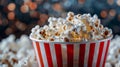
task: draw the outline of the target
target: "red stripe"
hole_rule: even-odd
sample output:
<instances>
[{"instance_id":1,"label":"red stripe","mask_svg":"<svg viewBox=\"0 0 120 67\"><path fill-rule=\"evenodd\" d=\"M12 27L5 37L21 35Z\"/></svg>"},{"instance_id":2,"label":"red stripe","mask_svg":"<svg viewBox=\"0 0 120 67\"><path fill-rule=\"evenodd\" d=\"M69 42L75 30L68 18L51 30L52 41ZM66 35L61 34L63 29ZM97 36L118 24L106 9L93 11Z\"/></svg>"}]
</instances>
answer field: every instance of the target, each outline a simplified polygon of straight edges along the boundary
<instances>
[{"instance_id":1,"label":"red stripe","mask_svg":"<svg viewBox=\"0 0 120 67\"><path fill-rule=\"evenodd\" d=\"M58 67L62 67L63 63L62 65L62 55L61 48L61 44L55 44L55 50L56 54L57 62Z\"/></svg>"},{"instance_id":2,"label":"red stripe","mask_svg":"<svg viewBox=\"0 0 120 67\"><path fill-rule=\"evenodd\" d=\"M109 47L110 43L110 40L108 40L106 50L104 58L103 65L102 67L106 66L105 65L106 59L108 52Z\"/></svg>"},{"instance_id":3,"label":"red stripe","mask_svg":"<svg viewBox=\"0 0 120 67\"><path fill-rule=\"evenodd\" d=\"M73 67L73 55L74 53L73 48L73 44L67 44L67 63L68 67Z\"/></svg>"},{"instance_id":4,"label":"red stripe","mask_svg":"<svg viewBox=\"0 0 120 67\"><path fill-rule=\"evenodd\" d=\"M48 63L48 67L53 67L53 64L51 55L49 43L44 43L45 50Z\"/></svg>"},{"instance_id":5,"label":"red stripe","mask_svg":"<svg viewBox=\"0 0 120 67\"><path fill-rule=\"evenodd\" d=\"M90 45L89 54L88 63L88 67L92 67L92 65L94 54L95 47L95 43L91 43Z\"/></svg>"},{"instance_id":6,"label":"red stripe","mask_svg":"<svg viewBox=\"0 0 120 67\"><path fill-rule=\"evenodd\" d=\"M84 67L84 62L85 50L85 46L87 45L84 44L80 44L79 55L79 67Z\"/></svg>"},{"instance_id":7,"label":"red stripe","mask_svg":"<svg viewBox=\"0 0 120 67\"><path fill-rule=\"evenodd\" d=\"M41 52L40 46L39 42L36 42L36 46L39 58L41 66L42 67L44 67L43 60Z\"/></svg>"},{"instance_id":8,"label":"red stripe","mask_svg":"<svg viewBox=\"0 0 120 67\"><path fill-rule=\"evenodd\" d=\"M96 67L99 67L100 65L101 58L103 50L104 45L104 41L102 42L100 42L99 52L98 55Z\"/></svg>"}]
</instances>

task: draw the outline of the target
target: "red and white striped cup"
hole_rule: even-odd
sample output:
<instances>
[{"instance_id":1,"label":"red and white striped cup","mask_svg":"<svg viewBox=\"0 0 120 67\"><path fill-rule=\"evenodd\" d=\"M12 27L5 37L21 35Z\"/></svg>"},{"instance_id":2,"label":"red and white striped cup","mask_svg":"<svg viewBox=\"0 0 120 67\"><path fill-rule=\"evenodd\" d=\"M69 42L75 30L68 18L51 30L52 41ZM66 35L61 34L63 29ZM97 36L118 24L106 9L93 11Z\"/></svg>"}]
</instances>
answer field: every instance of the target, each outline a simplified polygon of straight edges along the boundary
<instances>
[{"instance_id":1,"label":"red and white striped cup","mask_svg":"<svg viewBox=\"0 0 120 67\"><path fill-rule=\"evenodd\" d=\"M112 37L102 40L97 41L83 42L50 42L38 40L31 38L29 38L33 41L33 45L36 53L37 59L39 66L40 67L104 67L106 60L107 55L110 43L110 41Z\"/></svg>"}]
</instances>

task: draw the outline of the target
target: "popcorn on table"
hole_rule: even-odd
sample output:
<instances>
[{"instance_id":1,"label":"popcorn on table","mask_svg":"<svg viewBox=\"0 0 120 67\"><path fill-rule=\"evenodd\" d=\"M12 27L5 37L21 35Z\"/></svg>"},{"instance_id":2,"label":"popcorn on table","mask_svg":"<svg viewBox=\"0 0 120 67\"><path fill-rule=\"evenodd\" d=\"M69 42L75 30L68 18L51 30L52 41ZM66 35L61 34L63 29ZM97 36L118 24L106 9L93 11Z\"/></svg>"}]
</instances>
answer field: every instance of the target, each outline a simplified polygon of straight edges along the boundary
<instances>
[{"instance_id":1,"label":"popcorn on table","mask_svg":"<svg viewBox=\"0 0 120 67\"><path fill-rule=\"evenodd\" d=\"M116 35L115 37L111 42L108 55L107 59L107 63L106 63L105 67L120 67L120 44L119 46L120 40L120 36Z\"/></svg>"},{"instance_id":2,"label":"popcorn on table","mask_svg":"<svg viewBox=\"0 0 120 67\"><path fill-rule=\"evenodd\" d=\"M22 35L20 39L15 40L15 36L14 35L10 35L8 38L4 39L0 42L0 67L38 67L34 52L33 48L29 39L28 36L24 35Z\"/></svg>"},{"instance_id":3,"label":"popcorn on table","mask_svg":"<svg viewBox=\"0 0 120 67\"><path fill-rule=\"evenodd\" d=\"M29 36L23 35L22 35L20 39L15 40L15 36L14 35L10 35L8 38L4 39L0 42L0 67L10 67L8 66L15 67L38 67L37 61L35 56L33 48L31 42L28 37ZM106 67L120 67L120 46L119 44L120 40L120 36L116 36L111 42L108 55L107 60L105 66Z\"/></svg>"},{"instance_id":4,"label":"popcorn on table","mask_svg":"<svg viewBox=\"0 0 120 67\"><path fill-rule=\"evenodd\" d=\"M35 39L40 40L52 41L65 42L76 42L85 41L96 40L105 39L111 36L112 36L112 30L107 28L108 27L102 27L104 26L100 23L100 19L98 19L97 15L94 15L93 17L89 14L85 14L81 15L81 14L74 15L74 13L72 12L70 12L68 13L66 18L61 18L49 17L48 21L49 23L49 25L44 25L46 26L41 27L38 25L37 25L33 28L32 28L30 36Z\"/></svg>"}]
</instances>

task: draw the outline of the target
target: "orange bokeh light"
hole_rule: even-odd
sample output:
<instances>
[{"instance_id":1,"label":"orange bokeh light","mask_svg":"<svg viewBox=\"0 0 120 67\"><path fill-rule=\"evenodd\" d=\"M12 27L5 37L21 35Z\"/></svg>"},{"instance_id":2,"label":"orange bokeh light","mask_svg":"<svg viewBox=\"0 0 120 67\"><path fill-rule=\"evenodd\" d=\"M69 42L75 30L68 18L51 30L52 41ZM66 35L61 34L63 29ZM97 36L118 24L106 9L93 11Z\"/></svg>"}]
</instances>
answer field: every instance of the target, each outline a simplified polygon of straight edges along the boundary
<instances>
[{"instance_id":1,"label":"orange bokeh light","mask_svg":"<svg viewBox=\"0 0 120 67\"><path fill-rule=\"evenodd\" d=\"M111 16L115 16L116 15L116 11L113 9L112 8L109 12L110 17Z\"/></svg>"},{"instance_id":2,"label":"orange bokeh light","mask_svg":"<svg viewBox=\"0 0 120 67\"><path fill-rule=\"evenodd\" d=\"M15 3L11 3L9 4L8 5L8 10L13 11L14 11L16 7Z\"/></svg>"},{"instance_id":3,"label":"orange bokeh light","mask_svg":"<svg viewBox=\"0 0 120 67\"><path fill-rule=\"evenodd\" d=\"M111 5L114 3L114 0L107 0L107 2L110 6Z\"/></svg>"},{"instance_id":4,"label":"orange bokeh light","mask_svg":"<svg viewBox=\"0 0 120 67\"><path fill-rule=\"evenodd\" d=\"M26 13L30 10L29 9L28 5L24 4L25 5L22 5L20 9L22 13Z\"/></svg>"},{"instance_id":5,"label":"orange bokeh light","mask_svg":"<svg viewBox=\"0 0 120 67\"><path fill-rule=\"evenodd\" d=\"M8 19L10 20L14 20L15 18L15 13L13 12L9 12L8 15Z\"/></svg>"},{"instance_id":6,"label":"orange bokeh light","mask_svg":"<svg viewBox=\"0 0 120 67\"><path fill-rule=\"evenodd\" d=\"M80 4L84 4L85 2L85 0L79 0L78 1Z\"/></svg>"},{"instance_id":7,"label":"orange bokeh light","mask_svg":"<svg viewBox=\"0 0 120 67\"><path fill-rule=\"evenodd\" d=\"M60 3L56 3L53 5L53 9L56 11L61 11L62 9L62 5L61 7Z\"/></svg>"},{"instance_id":8,"label":"orange bokeh light","mask_svg":"<svg viewBox=\"0 0 120 67\"><path fill-rule=\"evenodd\" d=\"M29 2L28 7L29 5L30 10L34 10L37 9L37 3L35 2Z\"/></svg>"},{"instance_id":9,"label":"orange bokeh light","mask_svg":"<svg viewBox=\"0 0 120 67\"><path fill-rule=\"evenodd\" d=\"M107 16L107 11L103 10L103 12L102 10L100 14L102 18L106 18Z\"/></svg>"}]
</instances>

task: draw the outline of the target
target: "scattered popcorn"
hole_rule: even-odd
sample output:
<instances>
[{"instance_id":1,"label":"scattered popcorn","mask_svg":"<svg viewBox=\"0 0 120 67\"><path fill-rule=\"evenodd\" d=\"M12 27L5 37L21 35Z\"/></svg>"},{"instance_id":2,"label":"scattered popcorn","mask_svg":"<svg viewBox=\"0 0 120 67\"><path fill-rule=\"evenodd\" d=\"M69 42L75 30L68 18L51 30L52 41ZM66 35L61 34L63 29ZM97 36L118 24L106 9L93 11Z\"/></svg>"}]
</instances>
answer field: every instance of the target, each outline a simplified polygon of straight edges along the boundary
<instances>
[{"instance_id":1,"label":"scattered popcorn","mask_svg":"<svg viewBox=\"0 0 120 67\"><path fill-rule=\"evenodd\" d=\"M112 67L112 65L111 64L107 62L105 65L105 67Z\"/></svg>"},{"instance_id":2,"label":"scattered popcorn","mask_svg":"<svg viewBox=\"0 0 120 67\"><path fill-rule=\"evenodd\" d=\"M120 60L119 62L115 64L115 67L120 67Z\"/></svg>"},{"instance_id":3,"label":"scattered popcorn","mask_svg":"<svg viewBox=\"0 0 120 67\"><path fill-rule=\"evenodd\" d=\"M120 45L119 44L120 40L120 36L116 35L115 37L111 42L108 54L107 61L108 63L106 63L106 67L109 67L108 64L109 62L111 66L114 67L120 67Z\"/></svg>"},{"instance_id":4,"label":"scattered popcorn","mask_svg":"<svg viewBox=\"0 0 120 67\"><path fill-rule=\"evenodd\" d=\"M8 38L4 39L0 42L0 67L38 67L37 61L35 57L34 51L30 40L29 40L28 36L24 35L22 35L20 39L15 40L15 36L14 35L10 35Z\"/></svg>"},{"instance_id":5,"label":"scattered popcorn","mask_svg":"<svg viewBox=\"0 0 120 67\"><path fill-rule=\"evenodd\" d=\"M30 37L38 40L54 41L65 42L79 42L83 41L98 40L105 39L112 36L112 30L107 28L108 27L103 27L102 23L101 25L100 23L100 19L98 19L97 15L94 15L93 17L89 14L82 14L84 15L78 14L76 15L72 12L70 12L68 13L66 18L59 18L51 17L48 19L49 25L46 25L42 27L39 27L37 24L31 31Z\"/></svg>"}]
</instances>

